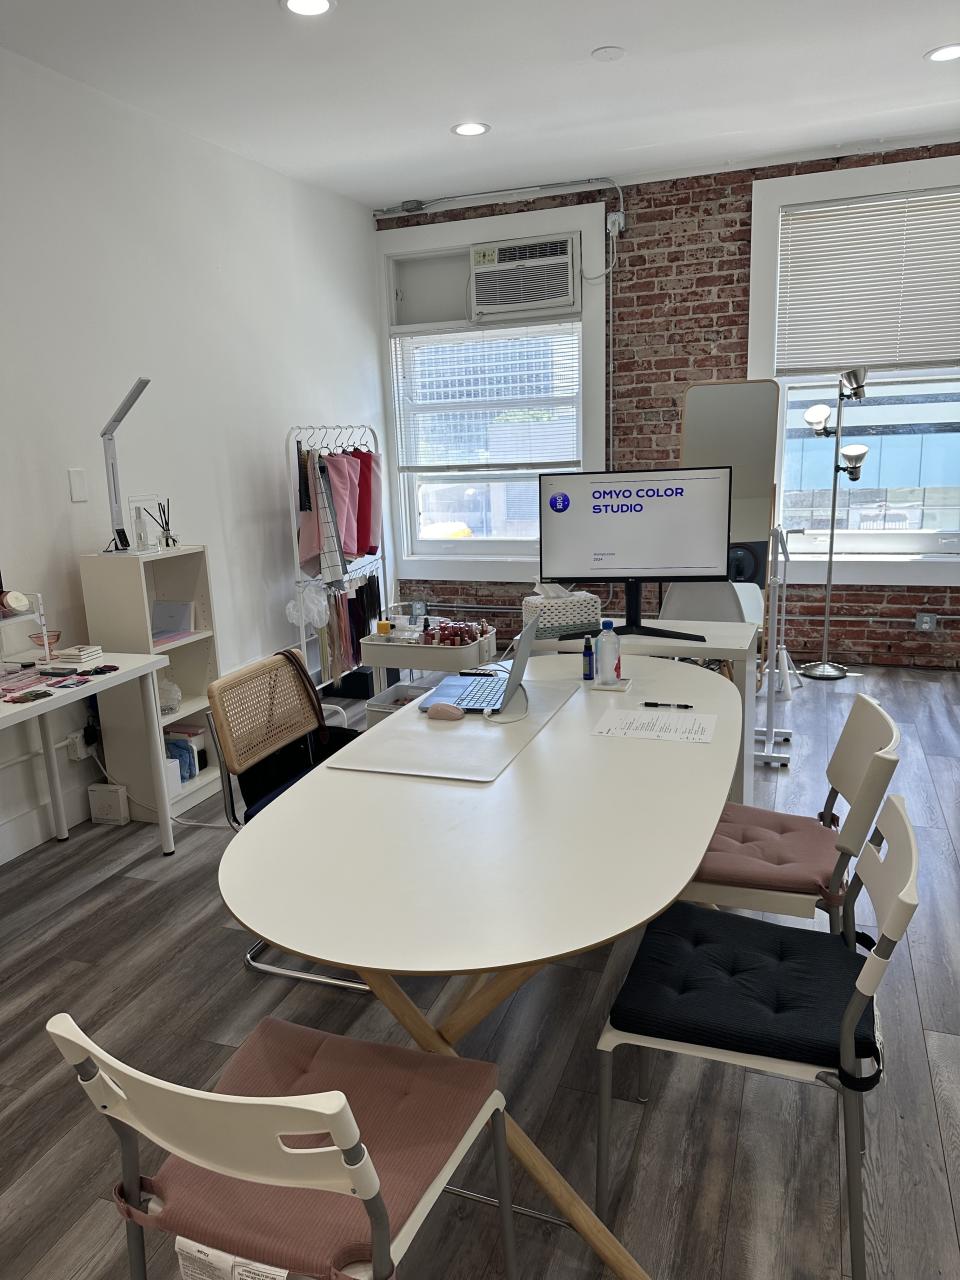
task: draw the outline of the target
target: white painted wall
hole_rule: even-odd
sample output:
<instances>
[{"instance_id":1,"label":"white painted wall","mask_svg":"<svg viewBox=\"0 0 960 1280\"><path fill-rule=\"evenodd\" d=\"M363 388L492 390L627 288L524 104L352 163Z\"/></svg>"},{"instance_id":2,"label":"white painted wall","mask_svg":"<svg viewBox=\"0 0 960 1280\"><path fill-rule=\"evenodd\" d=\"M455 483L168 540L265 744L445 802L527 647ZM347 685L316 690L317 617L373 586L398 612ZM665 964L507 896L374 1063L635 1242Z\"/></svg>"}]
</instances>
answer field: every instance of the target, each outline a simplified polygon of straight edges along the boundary
<instances>
[{"instance_id":1,"label":"white painted wall","mask_svg":"<svg viewBox=\"0 0 960 1280\"><path fill-rule=\"evenodd\" d=\"M63 628L65 643L85 637L85 624L76 557L105 546L110 534L99 430L138 374L154 380L117 435L124 493L156 492L172 498L175 530L187 541L208 544L222 663L227 670L290 641L294 634L282 615L293 575L283 449L287 426L300 421L368 421L383 427L373 222L364 208L226 153L28 61L0 50L0 563L5 584L43 591L50 625ZM2 762L26 750L16 730L0 737L0 858L46 837L32 764L3 769ZM66 468L85 468L90 502L70 504ZM68 791L81 792L90 765L63 764ZM72 817L82 816L83 800L70 800Z\"/></svg>"}]
</instances>

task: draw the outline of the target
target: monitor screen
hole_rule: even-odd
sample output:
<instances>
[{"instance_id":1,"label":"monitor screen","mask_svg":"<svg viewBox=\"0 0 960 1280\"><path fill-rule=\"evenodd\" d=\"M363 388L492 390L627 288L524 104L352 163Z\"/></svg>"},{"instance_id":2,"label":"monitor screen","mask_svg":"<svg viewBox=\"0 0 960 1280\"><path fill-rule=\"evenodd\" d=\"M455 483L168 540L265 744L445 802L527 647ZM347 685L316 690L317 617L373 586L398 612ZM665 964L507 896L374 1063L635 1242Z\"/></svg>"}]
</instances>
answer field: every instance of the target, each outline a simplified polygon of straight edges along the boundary
<instances>
[{"instance_id":1,"label":"monitor screen","mask_svg":"<svg viewBox=\"0 0 960 1280\"><path fill-rule=\"evenodd\" d=\"M730 517L731 469L727 466L605 473L540 474L540 549L541 581L568 580L721 580L727 578Z\"/></svg>"}]
</instances>

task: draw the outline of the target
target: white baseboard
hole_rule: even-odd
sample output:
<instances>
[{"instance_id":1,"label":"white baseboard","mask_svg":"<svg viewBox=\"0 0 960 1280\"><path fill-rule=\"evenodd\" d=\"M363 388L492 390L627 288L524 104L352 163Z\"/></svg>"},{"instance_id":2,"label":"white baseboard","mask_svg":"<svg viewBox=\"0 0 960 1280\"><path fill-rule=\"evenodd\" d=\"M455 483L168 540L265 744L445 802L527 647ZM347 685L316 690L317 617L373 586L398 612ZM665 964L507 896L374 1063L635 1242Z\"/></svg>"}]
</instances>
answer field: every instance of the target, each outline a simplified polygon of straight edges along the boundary
<instances>
[{"instance_id":1,"label":"white baseboard","mask_svg":"<svg viewBox=\"0 0 960 1280\"><path fill-rule=\"evenodd\" d=\"M28 810L0 822L0 866L54 837L49 803ZM90 818L88 794L85 786L64 789L64 803L68 827L72 827Z\"/></svg>"}]
</instances>

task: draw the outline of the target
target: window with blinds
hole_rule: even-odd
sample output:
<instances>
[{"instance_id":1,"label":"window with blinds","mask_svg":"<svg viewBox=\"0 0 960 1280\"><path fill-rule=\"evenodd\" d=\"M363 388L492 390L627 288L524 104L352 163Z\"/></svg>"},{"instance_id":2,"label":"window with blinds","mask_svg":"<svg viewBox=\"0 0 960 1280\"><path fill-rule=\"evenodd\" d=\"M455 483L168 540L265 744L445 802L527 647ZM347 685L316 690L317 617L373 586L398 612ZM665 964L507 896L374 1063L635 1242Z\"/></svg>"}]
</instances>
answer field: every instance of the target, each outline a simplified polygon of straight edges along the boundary
<instances>
[{"instance_id":1,"label":"window with blinds","mask_svg":"<svg viewBox=\"0 0 960 1280\"><path fill-rule=\"evenodd\" d=\"M428 334L399 334L392 339L397 455L402 479L409 550L439 552L438 542L450 542L449 554L468 556L482 549L484 554L532 554L530 544L539 534L537 474L542 471L581 467L581 325L577 321Z\"/></svg>"},{"instance_id":2,"label":"window with blinds","mask_svg":"<svg viewBox=\"0 0 960 1280\"><path fill-rule=\"evenodd\" d=\"M960 365L960 190L950 189L782 209L780 225L776 358L777 374L831 372L859 364L892 370Z\"/></svg>"}]
</instances>

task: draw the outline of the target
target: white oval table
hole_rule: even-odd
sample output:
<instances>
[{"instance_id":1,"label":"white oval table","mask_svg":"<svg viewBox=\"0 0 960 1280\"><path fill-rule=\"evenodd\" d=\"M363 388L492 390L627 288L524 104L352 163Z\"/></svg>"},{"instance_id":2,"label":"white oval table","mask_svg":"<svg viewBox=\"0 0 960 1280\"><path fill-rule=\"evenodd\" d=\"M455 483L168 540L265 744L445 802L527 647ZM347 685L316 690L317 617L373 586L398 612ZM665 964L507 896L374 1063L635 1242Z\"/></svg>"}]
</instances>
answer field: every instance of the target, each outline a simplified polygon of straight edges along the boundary
<instances>
[{"instance_id":1,"label":"white oval table","mask_svg":"<svg viewBox=\"0 0 960 1280\"><path fill-rule=\"evenodd\" d=\"M695 666L642 657L623 657L623 673L633 681L629 694L584 690L578 656L557 654L532 658L524 680L576 681L575 693L493 782L482 783L318 767L274 802L232 840L221 860L219 884L227 908L247 929L281 949L358 973L422 1048L444 1053L552 958L597 947L661 913L693 878L726 799L740 750L741 699L733 683ZM514 1155L616 1276L641 1280L646 1274L512 1120L507 1132ZM713 741L693 744L595 736L592 731L606 710L645 701L692 704L696 712L718 716ZM475 973L459 1004L435 1028L390 975ZM378 735L398 734L403 718L422 715L413 703L371 730Z\"/></svg>"}]
</instances>

